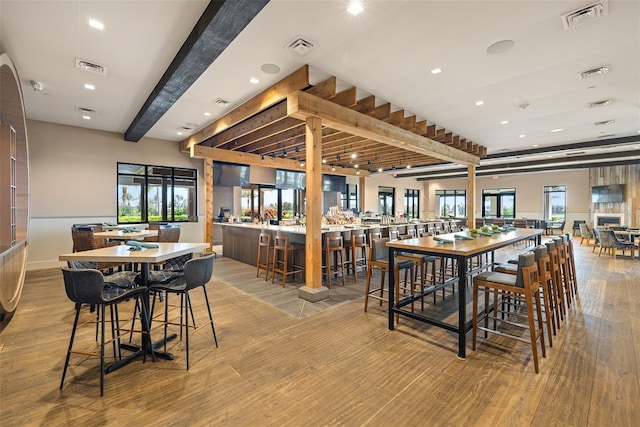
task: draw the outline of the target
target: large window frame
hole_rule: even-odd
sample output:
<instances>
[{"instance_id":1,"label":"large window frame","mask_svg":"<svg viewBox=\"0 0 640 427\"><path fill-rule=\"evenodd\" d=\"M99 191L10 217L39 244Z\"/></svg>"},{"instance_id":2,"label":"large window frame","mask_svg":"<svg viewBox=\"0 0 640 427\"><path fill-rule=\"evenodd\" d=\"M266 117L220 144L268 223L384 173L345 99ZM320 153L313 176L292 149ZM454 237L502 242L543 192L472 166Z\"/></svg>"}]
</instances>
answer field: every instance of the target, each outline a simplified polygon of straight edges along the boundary
<instances>
[{"instance_id":1,"label":"large window frame","mask_svg":"<svg viewBox=\"0 0 640 427\"><path fill-rule=\"evenodd\" d=\"M346 184L346 192L341 192L341 205L343 211L349 211L354 209L359 212L359 201L358 184Z\"/></svg>"},{"instance_id":2,"label":"large window frame","mask_svg":"<svg viewBox=\"0 0 640 427\"><path fill-rule=\"evenodd\" d=\"M543 195L544 193L544 220L557 222L562 221L566 221L566 185L555 185L553 186L544 186Z\"/></svg>"},{"instance_id":3,"label":"large window frame","mask_svg":"<svg viewBox=\"0 0 640 427\"><path fill-rule=\"evenodd\" d=\"M408 218L415 219L419 219L420 205L420 190L414 189L405 189L405 213Z\"/></svg>"},{"instance_id":4,"label":"large window frame","mask_svg":"<svg viewBox=\"0 0 640 427\"><path fill-rule=\"evenodd\" d=\"M499 188L495 189L482 189L482 218L505 218L514 219L516 216L516 188ZM509 209L511 205L513 209Z\"/></svg>"},{"instance_id":5,"label":"large window frame","mask_svg":"<svg viewBox=\"0 0 640 427\"><path fill-rule=\"evenodd\" d=\"M378 186L378 206L379 214L391 216L395 216L395 187Z\"/></svg>"},{"instance_id":6,"label":"large window frame","mask_svg":"<svg viewBox=\"0 0 640 427\"><path fill-rule=\"evenodd\" d=\"M155 222L155 221L178 222L197 222L197 169L117 162L117 210L116 214L118 224Z\"/></svg>"},{"instance_id":7,"label":"large window frame","mask_svg":"<svg viewBox=\"0 0 640 427\"><path fill-rule=\"evenodd\" d=\"M437 199L436 202L436 206L438 206L438 212L440 217L467 218L467 209L466 190L436 190L435 194Z\"/></svg>"}]
</instances>

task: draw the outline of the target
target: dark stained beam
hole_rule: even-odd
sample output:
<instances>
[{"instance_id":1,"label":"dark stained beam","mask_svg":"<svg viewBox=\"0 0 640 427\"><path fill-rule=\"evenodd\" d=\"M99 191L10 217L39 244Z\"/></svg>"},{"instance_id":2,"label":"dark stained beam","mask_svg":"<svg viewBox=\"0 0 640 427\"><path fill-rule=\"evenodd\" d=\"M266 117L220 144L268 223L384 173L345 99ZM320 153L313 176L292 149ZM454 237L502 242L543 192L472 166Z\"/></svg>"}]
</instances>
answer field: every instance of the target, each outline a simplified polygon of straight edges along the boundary
<instances>
[{"instance_id":1,"label":"dark stained beam","mask_svg":"<svg viewBox=\"0 0 640 427\"><path fill-rule=\"evenodd\" d=\"M237 36L265 6L269 0L235 0L231 1L218 0L211 1L171 63L125 133L124 140L138 142L217 58Z\"/></svg>"}]
</instances>

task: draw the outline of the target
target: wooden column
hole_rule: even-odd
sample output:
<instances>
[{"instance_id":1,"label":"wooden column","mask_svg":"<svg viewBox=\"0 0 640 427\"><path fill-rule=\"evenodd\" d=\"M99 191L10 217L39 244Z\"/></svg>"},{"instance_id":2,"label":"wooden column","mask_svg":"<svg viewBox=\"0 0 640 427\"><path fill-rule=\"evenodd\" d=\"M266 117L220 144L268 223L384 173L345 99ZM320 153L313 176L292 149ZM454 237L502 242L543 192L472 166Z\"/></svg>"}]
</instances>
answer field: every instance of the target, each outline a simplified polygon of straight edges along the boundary
<instances>
[{"instance_id":1,"label":"wooden column","mask_svg":"<svg viewBox=\"0 0 640 427\"><path fill-rule=\"evenodd\" d=\"M305 163L307 208L306 217L305 284L299 290L299 297L306 300L313 302L328 298L329 294L328 288L322 286L322 235L321 230L322 208L322 123L320 118L312 116L307 118L305 130L306 134L306 159Z\"/></svg>"},{"instance_id":2,"label":"wooden column","mask_svg":"<svg viewBox=\"0 0 640 427\"><path fill-rule=\"evenodd\" d=\"M468 172L467 195L467 208L468 228L475 228L475 203L476 181L476 165L468 165Z\"/></svg>"},{"instance_id":3,"label":"wooden column","mask_svg":"<svg viewBox=\"0 0 640 427\"><path fill-rule=\"evenodd\" d=\"M364 212L365 202L365 177L361 176L359 179L359 187L360 209L359 207L360 212Z\"/></svg>"},{"instance_id":4,"label":"wooden column","mask_svg":"<svg viewBox=\"0 0 640 427\"><path fill-rule=\"evenodd\" d=\"M214 216L213 211L213 160L208 158L204 160L205 186L205 238L204 242L208 242L211 246L213 242L213 220Z\"/></svg>"}]
</instances>

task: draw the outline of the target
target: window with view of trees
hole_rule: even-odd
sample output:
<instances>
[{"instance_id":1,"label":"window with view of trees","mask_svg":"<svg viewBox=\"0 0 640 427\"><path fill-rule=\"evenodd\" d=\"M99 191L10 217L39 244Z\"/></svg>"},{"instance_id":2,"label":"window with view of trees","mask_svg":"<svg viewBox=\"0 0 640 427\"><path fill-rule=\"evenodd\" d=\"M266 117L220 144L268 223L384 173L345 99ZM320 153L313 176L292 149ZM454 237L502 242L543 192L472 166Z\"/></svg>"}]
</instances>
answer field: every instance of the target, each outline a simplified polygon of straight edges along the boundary
<instances>
[{"instance_id":1,"label":"window with view of trees","mask_svg":"<svg viewBox=\"0 0 640 427\"><path fill-rule=\"evenodd\" d=\"M180 168L123 163L117 163L117 199L118 223L134 223L160 221L176 222L181 221L188 221L197 216L197 170Z\"/></svg>"},{"instance_id":2,"label":"window with view of trees","mask_svg":"<svg viewBox=\"0 0 640 427\"><path fill-rule=\"evenodd\" d=\"M482 216L486 218L515 218L516 208L516 192L515 188L502 188L498 189L484 189L482 192L482 198L483 202L482 209Z\"/></svg>"},{"instance_id":3,"label":"window with view of trees","mask_svg":"<svg viewBox=\"0 0 640 427\"><path fill-rule=\"evenodd\" d=\"M566 186L562 185L555 186L544 186L544 219L548 221L565 221L566 199Z\"/></svg>"},{"instance_id":4,"label":"window with view of trees","mask_svg":"<svg viewBox=\"0 0 640 427\"><path fill-rule=\"evenodd\" d=\"M436 206L438 206L438 212L441 217L451 217L466 218L466 190L436 190Z\"/></svg>"}]
</instances>

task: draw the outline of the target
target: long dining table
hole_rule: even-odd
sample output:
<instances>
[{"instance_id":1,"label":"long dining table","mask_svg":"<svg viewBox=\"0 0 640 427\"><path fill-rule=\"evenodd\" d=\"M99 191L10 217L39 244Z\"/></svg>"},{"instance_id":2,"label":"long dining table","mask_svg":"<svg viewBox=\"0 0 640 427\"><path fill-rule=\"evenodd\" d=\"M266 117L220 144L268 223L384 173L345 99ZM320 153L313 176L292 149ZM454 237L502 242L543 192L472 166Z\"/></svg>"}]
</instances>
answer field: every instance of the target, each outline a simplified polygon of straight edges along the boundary
<instances>
[{"instance_id":1,"label":"long dining table","mask_svg":"<svg viewBox=\"0 0 640 427\"><path fill-rule=\"evenodd\" d=\"M143 239L149 237L154 237L158 236L158 230L131 230L133 231L125 230L107 230L109 231L95 232L94 234L94 238L103 238L113 240L130 240Z\"/></svg>"},{"instance_id":2,"label":"long dining table","mask_svg":"<svg viewBox=\"0 0 640 427\"><path fill-rule=\"evenodd\" d=\"M507 231L497 232L489 236L479 235L468 240L457 240L455 235L471 237L468 231L409 239L392 241L387 243L389 251L389 284L395 283L395 275L394 260L396 252L408 252L454 259L457 263L458 303L458 324L452 324L420 314L405 310L404 307L434 291L431 290L409 297L403 298L396 304L394 294L394 286L389 285L389 295L388 326L389 330L394 330L396 314L420 321L454 332L458 334L458 357L462 359L466 358L466 334L472 327L472 320L467 321L466 285L472 258L479 255L490 253L491 259L488 265L482 268L490 268L494 261L494 254L495 250L526 240L535 240L536 244L540 244L544 229L529 229L518 228Z\"/></svg>"},{"instance_id":3,"label":"long dining table","mask_svg":"<svg viewBox=\"0 0 640 427\"><path fill-rule=\"evenodd\" d=\"M129 263L140 263L142 267L142 286L147 286L149 282L149 267L151 263L156 263L180 256L203 251L211 246L207 243L167 243L159 242L155 248L140 248L134 251L127 245L110 246L92 250L76 252L65 254L59 256L60 261L116 262ZM116 362L108 368L107 373L127 364L139 356L152 354L164 359L174 359L172 354L154 350L164 342L152 343L149 333L147 335L149 339L145 340L146 344L138 348L132 348L133 354ZM149 301L143 300L143 304L149 305Z\"/></svg>"}]
</instances>

